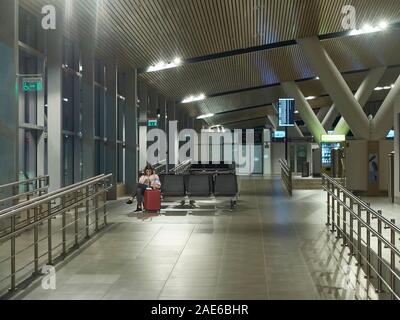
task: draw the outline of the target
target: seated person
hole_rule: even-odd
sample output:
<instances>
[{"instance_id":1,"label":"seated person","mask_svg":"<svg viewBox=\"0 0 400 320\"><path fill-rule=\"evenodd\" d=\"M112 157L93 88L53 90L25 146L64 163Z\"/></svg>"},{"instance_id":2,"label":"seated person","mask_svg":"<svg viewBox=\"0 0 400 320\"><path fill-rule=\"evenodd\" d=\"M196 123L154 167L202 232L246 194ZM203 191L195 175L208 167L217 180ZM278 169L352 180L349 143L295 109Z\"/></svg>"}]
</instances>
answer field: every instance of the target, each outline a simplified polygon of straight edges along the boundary
<instances>
[{"instance_id":1,"label":"seated person","mask_svg":"<svg viewBox=\"0 0 400 320\"><path fill-rule=\"evenodd\" d=\"M137 185L136 192L128 201L127 204L131 204L133 203L133 199L136 195L137 201L137 208L135 212L139 212L143 211L142 206L144 202L144 192L148 189L155 189L159 190L161 187L161 185L159 177L155 172L154 168L148 164L144 170L144 174L140 177L139 182Z\"/></svg>"}]
</instances>

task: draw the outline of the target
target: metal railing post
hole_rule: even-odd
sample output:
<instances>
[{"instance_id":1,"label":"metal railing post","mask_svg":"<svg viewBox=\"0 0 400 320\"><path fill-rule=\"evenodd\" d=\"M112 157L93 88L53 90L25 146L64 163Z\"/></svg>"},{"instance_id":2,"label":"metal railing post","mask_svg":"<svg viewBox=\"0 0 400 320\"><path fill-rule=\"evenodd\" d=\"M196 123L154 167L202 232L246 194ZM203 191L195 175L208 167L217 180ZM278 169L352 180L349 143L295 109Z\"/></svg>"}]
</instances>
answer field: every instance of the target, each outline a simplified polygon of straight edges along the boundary
<instances>
[{"instance_id":1,"label":"metal railing post","mask_svg":"<svg viewBox=\"0 0 400 320\"><path fill-rule=\"evenodd\" d=\"M367 254L367 274L366 276L368 288L369 286L371 277L371 233L369 228L367 228L366 234L367 232L367 237L366 242L367 242L366 246ZM371 213L368 209L366 213L367 217L367 226L370 227L371 225Z\"/></svg>"},{"instance_id":2,"label":"metal railing post","mask_svg":"<svg viewBox=\"0 0 400 320\"><path fill-rule=\"evenodd\" d=\"M362 221L361 223L362 217L362 213L361 206L358 202L357 206L358 208L358 215L359 219L357 223L357 229L358 227L357 233L358 231L357 239L358 257L358 266L362 266L363 265L362 260L361 249L362 251Z\"/></svg>"},{"instance_id":3,"label":"metal railing post","mask_svg":"<svg viewBox=\"0 0 400 320\"><path fill-rule=\"evenodd\" d=\"M382 242L380 238L378 236L378 287L376 291L378 293L382 293L383 284L382 277L383 277L382 270ZM381 219L378 219L378 233L381 237L382 235L382 223ZM382 215L382 211L380 210L378 211L379 215Z\"/></svg>"},{"instance_id":4,"label":"metal railing post","mask_svg":"<svg viewBox=\"0 0 400 320\"><path fill-rule=\"evenodd\" d=\"M323 178L325 185L326 183L327 193L327 221L326 226L330 226L331 222L330 221L330 204L331 200L330 189L330 182L324 178Z\"/></svg>"},{"instance_id":5,"label":"metal railing post","mask_svg":"<svg viewBox=\"0 0 400 320\"><path fill-rule=\"evenodd\" d=\"M331 232L334 233L335 231L335 200L336 202L335 195L335 187L336 186L332 185L332 196L331 213L331 222L332 220Z\"/></svg>"},{"instance_id":6,"label":"metal railing post","mask_svg":"<svg viewBox=\"0 0 400 320\"><path fill-rule=\"evenodd\" d=\"M10 247L11 258L10 263L11 261L11 284L10 291L15 291L16 287L16 238L15 234L13 234L10 240L11 242L11 249ZM16 218L14 214L10 219L11 219L10 224L11 224L10 229L11 233L15 232L16 222Z\"/></svg>"},{"instance_id":7,"label":"metal railing post","mask_svg":"<svg viewBox=\"0 0 400 320\"><path fill-rule=\"evenodd\" d=\"M90 208L89 191L89 187L90 186L86 187L86 196L85 213L86 215L85 220L86 238L89 238L90 236L90 216L89 218L90 212Z\"/></svg>"},{"instance_id":8,"label":"metal railing post","mask_svg":"<svg viewBox=\"0 0 400 320\"><path fill-rule=\"evenodd\" d=\"M39 237L39 228L37 223L39 219L38 218L38 209L36 206L34 209L34 274L38 274L39 272L39 243L38 245Z\"/></svg>"},{"instance_id":9,"label":"metal railing post","mask_svg":"<svg viewBox=\"0 0 400 320\"><path fill-rule=\"evenodd\" d=\"M351 197L350 200L350 206L351 210L350 215L350 255L354 256L354 218L355 220L354 213L354 201Z\"/></svg>"},{"instance_id":10,"label":"metal railing post","mask_svg":"<svg viewBox=\"0 0 400 320\"><path fill-rule=\"evenodd\" d=\"M79 208L77 204L74 209L74 231L75 243L75 247L79 247ZM75 192L74 194L76 203L78 200L78 192Z\"/></svg>"},{"instance_id":11,"label":"metal railing post","mask_svg":"<svg viewBox=\"0 0 400 320\"><path fill-rule=\"evenodd\" d=\"M346 207L347 203L347 197L345 193L343 193L343 201L345 205L342 210L343 214L343 229L342 227L343 233L343 244L344 246L348 246L347 228L347 211Z\"/></svg>"},{"instance_id":12,"label":"metal railing post","mask_svg":"<svg viewBox=\"0 0 400 320\"><path fill-rule=\"evenodd\" d=\"M95 231L98 232L99 230L99 214L98 210L99 198L97 192L98 194L98 186L99 185L95 184L94 189L95 196L94 200L95 208Z\"/></svg>"},{"instance_id":13,"label":"metal railing post","mask_svg":"<svg viewBox=\"0 0 400 320\"><path fill-rule=\"evenodd\" d=\"M108 223L107 220L107 209L106 205L107 201L107 195L105 191L105 185L103 185L103 214L104 220L104 224L106 227Z\"/></svg>"},{"instance_id":14,"label":"metal railing post","mask_svg":"<svg viewBox=\"0 0 400 320\"><path fill-rule=\"evenodd\" d=\"M66 229L66 211L64 210L66 201L65 202L65 197L62 197L61 201L62 211L63 209L62 216L62 248L63 256L65 257L67 252L67 248Z\"/></svg>"},{"instance_id":15,"label":"metal railing post","mask_svg":"<svg viewBox=\"0 0 400 320\"><path fill-rule=\"evenodd\" d=\"M31 218L30 211L32 210L28 209L27 211L26 222L28 224L30 224ZM29 194L28 194L26 198L27 203L29 201L30 201L31 198ZM29 192L29 188L28 186L28 190Z\"/></svg>"},{"instance_id":16,"label":"metal railing post","mask_svg":"<svg viewBox=\"0 0 400 320\"><path fill-rule=\"evenodd\" d=\"M392 299L392 300L396 300L395 291L396 293L396 280L395 276L396 268L396 258L395 253L392 248L391 251L390 256L391 276L390 278L392 294L391 293ZM391 226L390 231L391 244L395 247L396 245L396 236L395 231ZM396 221L395 219L391 219L391 221L395 226Z\"/></svg>"},{"instance_id":17,"label":"metal railing post","mask_svg":"<svg viewBox=\"0 0 400 320\"><path fill-rule=\"evenodd\" d=\"M336 215L337 221L336 228L337 234L336 238L339 239L343 238L342 237L340 225L341 225L341 206L342 208L340 201L341 192L339 188L337 188L337 199L338 199L336 203L337 203L337 208Z\"/></svg>"},{"instance_id":18,"label":"metal railing post","mask_svg":"<svg viewBox=\"0 0 400 320\"><path fill-rule=\"evenodd\" d=\"M52 226L51 209L52 205L50 200L48 203L48 218L47 216L48 224L48 264L51 265L53 264L52 251Z\"/></svg>"}]
</instances>

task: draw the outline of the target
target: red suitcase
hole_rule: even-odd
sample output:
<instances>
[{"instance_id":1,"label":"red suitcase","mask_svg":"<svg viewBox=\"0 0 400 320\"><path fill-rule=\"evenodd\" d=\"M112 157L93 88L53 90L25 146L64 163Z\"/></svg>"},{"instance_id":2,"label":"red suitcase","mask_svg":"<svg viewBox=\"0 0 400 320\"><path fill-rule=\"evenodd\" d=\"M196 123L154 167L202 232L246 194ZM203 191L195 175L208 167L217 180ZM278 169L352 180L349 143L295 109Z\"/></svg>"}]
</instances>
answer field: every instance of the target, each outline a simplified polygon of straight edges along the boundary
<instances>
[{"instance_id":1,"label":"red suitcase","mask_svg":"<svg viewBox=\"0 0 400 320\"><path fill-rule=\"evenodd\" d=\"M161 211L161 192L158 190L146 190L144 196L144 208L146 211L153 212L157 212Z\"/></svg>"}]
</instances>

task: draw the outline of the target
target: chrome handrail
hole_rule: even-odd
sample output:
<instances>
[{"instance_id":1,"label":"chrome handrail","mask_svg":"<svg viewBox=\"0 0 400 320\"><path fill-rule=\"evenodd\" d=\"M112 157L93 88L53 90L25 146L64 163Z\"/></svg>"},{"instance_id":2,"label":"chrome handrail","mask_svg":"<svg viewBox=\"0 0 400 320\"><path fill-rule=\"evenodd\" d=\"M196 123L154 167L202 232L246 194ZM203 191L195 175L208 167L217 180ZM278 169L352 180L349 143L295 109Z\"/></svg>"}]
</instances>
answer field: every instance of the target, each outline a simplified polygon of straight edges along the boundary
<instances>
[{"instance_id":1,"label":"chrome handrail","mask_svg":"<svg viewBox=\"0 0 400 320\"><path fill-rule=\"evenodd\" d=\"M350 191L346 187L330 177L322 173L323 187L327 194L327 226L331 226L331 233L337 232L337 238L343 239L344 245L348 246L351 255L356 256L360 266L366 261L366 276L368 285L371 284L373 277L377 279L377 293L383 293L385 288L391 296L392 300L400 300L400 291L398 287L396 290L396 283L400 282L400 276L396 266L396 261L400 256L400 249L396 243L396 239L400 234L400 229L396 224L394 219L390 220L384 217L381 211L377 211L371 208L370 204L365 202ZM384 248L389 250L387 259L383 258ZM372 243L372 238L377 238L376 248ZM372 258L373 253L377 256L376 264ZM364 239L362 230L366 230L366 236ZM385 277L384 267L389 275ZM362 253L365 246L366 254ZM373 221L376 221L376 226L373 225ZM385 235L384 230L388 230Z\"/></svg>"},{"instance_id":2,"label":"chrome handrail","mask_svg":"<svg viewBox=\"0 0 400 320\"><path fill-rule=\"evenodd\" d=\"M107 225L107 194L111 187L112 174L97 176L31 200L1 211L0 220L0 226L4 227L0 232L0 246L10 244L10 256L0 258L0 263L10 263L10 272L6 277L0 278L0 297L8 287L3 287L5 281L10 281L9 293L4 296L15 293L19 284L32 280L40 275L41 264L51 266L63 259L85 242L94 234L98 232ZM25 212L33 212L33 218L25 220L23 224L17 223L17 219ZM23 247L17 246L18 237L22 238ZM41 238L38 236L44 232L45 236ZM33 228L33 240L30 234ZM40 253L39 248L46 251ZM56 216L61 218L55 220ZM54 236L61 233L61 236ZM24 254L21 258L16 258ZM102 215L99 214L102 209Z\"/></svg>"},{"instance_id":3,"label":"chrome handrail","mask_svg":"<svg viewBox=\"0 0 400 320\"><path fill-rule=\"evenodd\" d=\"M189 160L184 161L179 164L174 168L170 171L173 172L175 174L179 174L184 171L184 169L188 167L192 161L191 159Z\"/></svg>"},{"instance_id":4,"label":"chrome handrail","mask_svg":"<svg viewBox=\"0 0 400 320\"><path fill-rule=\"evenodd\" d=\"M9 207L0 211L0 221L3 215L13 210L15 210L19 208L26 207L26 206L41 200L43 199L47 199L48 197L56 195L62 192L70 190L72 187L81 185L97 179L99 179L105 176L106 175L102 174L100 175L95 177L89 178L83 181L77 183L57 190L50 193L47 193L39 197L30 199L29 201L23 202L11 207Z\"/></svg>"},{"instance_id":5,"label":"chrome handrail","mask_svg":"<svg viewBox=\"0 0 400 320\"><path fill-rule=\"evenodd\" d=\"M289 194L291 197L293 194L293 185L292 172L286 160L282 159L279 159L279 161L281 169L281 178L286 187Z\"/></svg>"},{"instance_id":6,"label":"chrome handrail","mask_svg":"<svg viewBox=\"0 0 400 320\"><path fill-rule=\"evenodd\" d=\"M4 188L14 187L23 184L31 183L37 181L44 181L42 180L48 181L49 177L48 175L44 176L41 176L25 180L19 181L14 182L3 185L0 186L0 190Z\"/></svg>"},{"instance_id":7,"label":"chrome handrail","mask_svg":"<svg viewBox=\"0 0 400 320\"><path fill-rule=\"evenodd\" d=\"M363 209L366 210L370 211L375 217L381 220L385 223L385 225L389 226L395 230L396 232L400 233L400 228L398 227L393 223L389 220L384 217L377 211L370 207L368 203L365 202L355 195L345 187L329 176L323 173L322 175L323 179L325 179L336 186L336 187L340 188L342 192L344 192L347 196L351 198L362 206Z\"/></svg>"},{"instance_id":8,"label":"chrome handrail","mask_svg":"<svg viewBox=\"0 0 400 320\"><path fill-rule=\"evenodd\" d=\"M32 198L43 194L48 192L49 184L49 176L40 176L33 178L29 179L10 183L6 184L0 186L0 192L7 197L3 198L0 198L0 206L11 206L16 204L19 202L28 201ZM19 188L23 184L27 190L20 192ZM29 190L29 186L33 186L33 190Z\"/></svg>"}]
</instances>

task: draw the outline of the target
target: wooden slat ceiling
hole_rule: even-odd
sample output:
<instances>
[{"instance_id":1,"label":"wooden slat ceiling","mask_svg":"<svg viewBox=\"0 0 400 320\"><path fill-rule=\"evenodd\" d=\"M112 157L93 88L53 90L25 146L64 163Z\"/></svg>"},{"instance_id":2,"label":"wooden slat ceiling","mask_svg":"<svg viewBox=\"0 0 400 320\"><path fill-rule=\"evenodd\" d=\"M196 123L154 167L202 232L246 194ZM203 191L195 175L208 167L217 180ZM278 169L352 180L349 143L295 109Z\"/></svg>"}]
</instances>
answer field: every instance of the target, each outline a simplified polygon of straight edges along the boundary
<instances>
[{"instance_id":1,"label":"wooden slat ceiling","mask_svg":"<svg viewBox=\"0 0 400 320\"><path fill-rule=\"evenodd\" d=\"M116 58L121 66L141 68L163 61L170 61L177 57L187 59L301 38L343 31L341 10L344 5L353 5L357 11L357 25L376 24L383 20L392 23L400 21L400 0L181 0L20 0L21 5L40 17L42 5L55 4L63 14L67 36L79 42L94 38L97 55L102 58ZM275 49L240 55L183 66L175 69L141 75L141 79L149 83L171 100L179 100L187 96L204 92L206 95L315 76L297 45ZM397 30L382 33L324 40L323 45L341 71L355 70L400 63L400 38ZM210 99L181 107L192 108L191 113L196 114L215 111L225 108L238 108L264 102L267 97L259 98L265 93L262 89L259 93L253 91ZM320 87L316 84L309 94L317 96Z\"/></svg>"},{"instance_id":2,"label":"wooden slat ceiling","mask_svg":"<svg viewBox=\"0 0 400 320\"><path fill-rule=\"evenodd\" d=\"M277 102L279 98L286 97L280 86L265 88L207 99L196 104L188 105L180 105L181 108L193 108L197 107L199 114L213 113L217 114L221 112L225 112L224 114L208 119L209 124L218 124L226 118L230 118L238 114L245 119L246 113L248 118L253 118L254 108L240 112L229 112L243 108L267 105ZM309 103L314 110L332 105L332 101L329 97L325 97L327 94L319 80L308 80L310 81L299 82L298 85L300 89L305 96L310 96L323 97L314 100L310 100ZM361 72L343 76L352 91L356 91L367 74L366 72ZM387 86L392 84L400 74L400 67L388 69L380 81L380 86ZM389 92L386 90L374 92L369 99L373 101L379 100L383 100ZM269 107L264 108L269 109Z\"/></svg>"},{"instance_id":3,"label":"wooden slat ceiling","mask_svg":"<svg viewBox=\"0 0 400 320\"><path fill-rule=\"evenodd\" d=\"M315 74L297 45L279 48L188 65L173 69L143 74L142 77L154 86L160 89L166 96L180 100L191 94L198 94L202 92L207 95L211 95L227 91L273 84L286 81L315 77ZM372 34L327 40L322 42L324 46L338 68L341 72L359 70L385 65L400 64L400 37L398 29L378 34Z\"/></svg>"},{"instance_id":4,"label":"wooden slat ceiling","mask_svg":"<svg viewBox=\"0 0 400 320\"><path fill-rule=\"evenodd\" d=\"M341 24L343 17L340 10L344 5L353 4L357 10L357 22L360 26L365 23L377 23L383 19L389 22L398 22L400 15L400 1L396 0L265 0L33 0L20 0L21 4L39 15L43 5L53 3L63 10L71 32L76 37L90 34L90 27L96 25L96 36L105 56L111 52L124 64L139 67L149 66L161 60L171 60L178 55L184 59L288 40L343 31Z\"/></svg>"}]
</instances>

